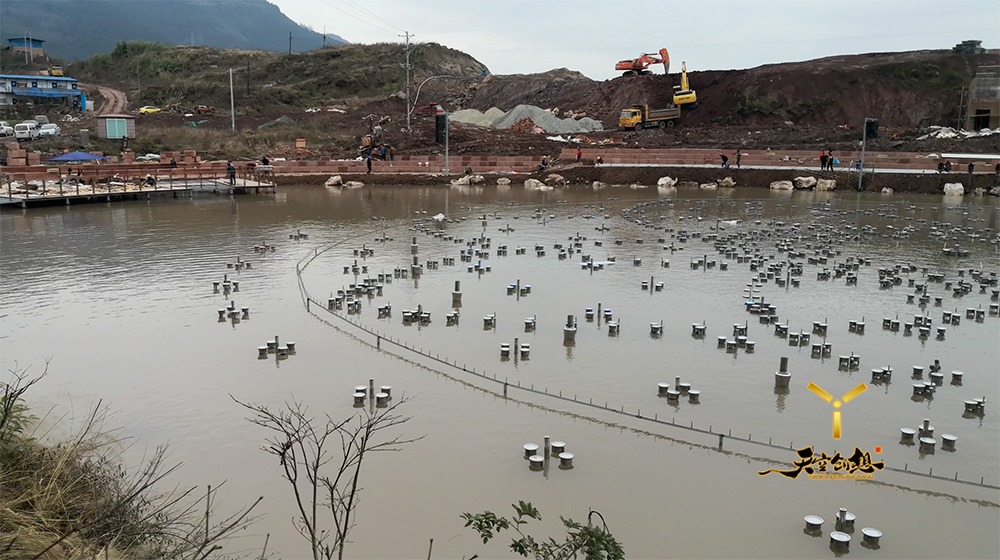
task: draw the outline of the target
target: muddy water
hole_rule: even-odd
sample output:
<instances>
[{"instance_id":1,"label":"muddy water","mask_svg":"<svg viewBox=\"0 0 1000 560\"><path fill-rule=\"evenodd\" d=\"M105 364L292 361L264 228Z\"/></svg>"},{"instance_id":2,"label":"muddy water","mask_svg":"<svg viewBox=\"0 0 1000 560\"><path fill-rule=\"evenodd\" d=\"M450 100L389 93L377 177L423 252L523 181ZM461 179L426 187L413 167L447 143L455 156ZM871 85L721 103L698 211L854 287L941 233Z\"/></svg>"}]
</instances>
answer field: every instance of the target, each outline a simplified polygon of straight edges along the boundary
<instances>
[{"instance_id":1,"label":"muddy water","mask_svg":"<svg viewBox=\"0 0 1000 560\"><path fill-rule=\"evenodd\" d=\"M800 223L795 246L802 251L824 224L878 230L833 245L842 252L825 266L854 255L872 259L856 286L815 279L823 265L805 265L800 288L762 284L760 292L794 332L827 321L833 357L813 358L809 346L794 347L745 311L743 291L755 270L716 253L709 242L625 222L619 212L639 202L657 201L656 190L553 191L366 188L350 192L288 187L275 197L211 198L34 210L2 215L2 367L29 366L38 372L50 356L49 373L35 392L35 403L76 417L101 398L142 448L169 441L185 484L225 483L224 506L235 507L264 495L263 517L232 550L258 550L269 533L269 548L290 559L308 555L289 522L294 506L273 458L259 449L265 434L246 423L231 397L274 405L291 398L336 418L353 413L349 391L370 378L411 399L404 434L425 436L400 452L372 457L364 473L364 495L348 556L375 558L426 557L429 539L434 538L434 557L505 556L505 541L485 547L463 526L458 513L488 509L502 513L518 498L534 502L544 514L538 533L557 533L559 514L583 520L589 508L600 511L631 557L829 557L828 536L838 506L858 514L852 557L997 557L998 491L883 470L873 482L823 481L756 475L795 453L727 439L720 454L717 438L651 422L650 418L831 453L884 447L880 458L893 466L998 485L1000 431L991 402L1000 400L1000 328L996 317L968 321L964 309L990 305L989 291L956 298L940 284L928 284L929 294L943 296L942 307L907 305L908 283L881 290L877 268L912 262L955 278L960 267L1000 271L994 244L962 236L969 258L946 258L930 229L935 221L978 230L1000 227L996 205L958 205L937 197L773 196L765 192L668 192L671 202L645 208L648 222L705 234L721 219L722 234L748 234ZM504 401L499 386L405 353L406 360L374 349L375 338L302 302L294 265L313 251L350 238L309 263L302 284L319 301L356 280L342 272L362 243L376 250L364 263L372 275L408 264L411 236L417 236L420 261L456 256L456 266L429 270L418 280L396 279L355 318L372 330L523 386L626 410L627 416L513 389ZM443 225L443 233L463 238L491 236L490 273L471 274L457 258L462 245L411 230L414 220L445 212L468 220ZM938 326L943 311L958 308L963 320L940 340L881 330L882 317L929 315ZM573 470L528 471L520 449L546 435L566 442L576 458ZM939 433L958 435L957 451L926 454L899 443L899 427L914 427L926 417ZM945 372L966 371L961 387L945 382L930 400L911 398L910 367L936 360ZM843 406L844 438L830 438L831 407L805 388L810 381L839 397L864 381L869 390ZM614 264L595 272L581 269L579 253L561 261L552 246L580 233L584 253ZM655 385L678 377L702 392L701 404L660 399ZM285 361L256 360L256 348L275 335L298 344L299 352ZM757 351L726 353L715 340L745 321ZM622 323L619 336L609 337L606 323L584 321L584 309L602 304ZM249 321L218 323L216 311L229 299L252 309ZM532 344L529 360L500 361L499 344L515 339ZM788 395L774 394L773 373L785 355L793 376ZM462 281L461 324L445 327L454 281ZM403 326L401 312L419 306L433 314L430 326ZM860 527L874 526L886 533L878 552L860 546ZM211 282L228 273L242 284L230 298L212 293ZM580 320L575 346L564 346L560 327L569 313ZM962 417L964 399L987 396L985 417ZM705 255L730 262L729 269L690 269L690 259ZM823 537L802 534L805 514L827 518ZM891 383L872 384L870 369L889 366L895 371ZM837 355L860 354L859 371L838 370ZM507 296L506 286L519 280L533 288L525 297ZM238 273L224 266L239 256L254 266ZM640 290L649 277L666 285L661 293ZM865 317L865 335L848 332L847 323ZM705 339L690 337L690 324L707 323ZM258 257L251 248L265 241L278 251ZM648 324L663 320L664 336L651 338ZM377 319L375 308L390 302L392 318ZM496 313L497 328L484 331L482 316ZM909 223L917 229L908 239L892 236ZM537 331L524 333L523 320L537 316ZM773 254L774 237L760 240L760 251ZM292 242L287 234L300 228L309 238ZM509 257L495 255L500 244L510 247Z\"/></svg>"}]
</instances>

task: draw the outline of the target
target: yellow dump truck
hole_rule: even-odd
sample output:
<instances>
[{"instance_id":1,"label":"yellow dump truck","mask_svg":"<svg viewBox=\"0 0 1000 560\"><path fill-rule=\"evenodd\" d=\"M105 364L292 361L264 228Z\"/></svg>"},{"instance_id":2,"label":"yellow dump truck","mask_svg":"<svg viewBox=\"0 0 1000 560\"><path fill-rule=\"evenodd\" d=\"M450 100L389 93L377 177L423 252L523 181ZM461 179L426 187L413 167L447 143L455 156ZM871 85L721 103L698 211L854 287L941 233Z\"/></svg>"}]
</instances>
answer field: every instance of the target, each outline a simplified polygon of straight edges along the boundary
<instances>
[{"instance_id":1,"label":"yellow dump truck","mask_svg":"<svg viewBox=\"0 0 1000 560\"><path fill-rule=\"evenodd\" d=\"M64 71L60 65L49 65L49 76L64 76Z\"/></svg>"},{"instance_id":2,"label":"yellow dump truck","mask_svg":"<svg viewBox=\"0 0 1000 560\"><path fill-rule=\"evenodd\" d=\"M620 115L620 119L619 124L621 129L641 131L645 128L658 127L665 128L674 126L674 121L679 118L681 113L680 108L675 106L664 109L649 109L648 105L636 105L631 107L623 109Z\"/></svg>"}]
</instances>

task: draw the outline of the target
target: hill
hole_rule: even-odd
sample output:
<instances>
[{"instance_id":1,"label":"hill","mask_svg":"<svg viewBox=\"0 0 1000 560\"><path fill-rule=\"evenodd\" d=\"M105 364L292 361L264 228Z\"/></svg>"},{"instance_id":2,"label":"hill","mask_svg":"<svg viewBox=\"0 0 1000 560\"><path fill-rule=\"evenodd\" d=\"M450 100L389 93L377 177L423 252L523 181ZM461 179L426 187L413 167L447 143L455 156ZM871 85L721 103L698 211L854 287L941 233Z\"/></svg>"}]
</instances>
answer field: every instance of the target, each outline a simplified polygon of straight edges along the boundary
<instances>
[{"instance_id":1,"label":"hill","mask_svg":"<svg viewBox=\"0 0 1000 560\"><path fill-rule=\"evenodd\" d=\"M152 105L191 109L196 103L229 108L229 68L234 70L236 106L241 113L249 115L265 115L289 112L300 113L307 108L331 105L354 108L394 97L396 111L405 110L405 102L395 96L405 88L405 73L400 44L344 45L317 49L306 53L287 54L264 51L228 50L202 47L185 47L143 42L121 42L108 54L96 55L85 61L67 65L67 72L81 81L117 88L126 92L133 106ZM471 80L481 75L484 65L469 55L434 43L414 45L411 57L414 87L427 76L446 75ZM436 85L424 89L431 92Z\"/></svg>"},{"instance_id":2,"label":"hill","mask_svg":"<svg viewBox=\"0 0 1000 560\"><path fill-rule=\"evenodd\" d=\"M982 54L956 54L948 49L895 53L879 53L833 57L803 62L767 65L744 70L689 72L690 85L697 91L699 102L697 108L685 110L680 124L684 127L700 127L724 125L777 126L795 125L834 127L841 125L858 126L865 117L877 118L884 127L916 128L931 125L956 126L963 88L967 88L978 66L998 65L998 51ZM597 82L576 73L559 70L549 74L494 76L483 82L469 101L469 107L484 110L494 105L505 111L523 102L581 112L614 126L621 108L637 104L664 107L671 103L674 85L680 83L679 74L626 77Z\"/></svg>"},{"instance_id":3,"label":"hill","mask_svg":"<svg viewBox=\"0 0 1000 560\"><path fill-rule=\"evenodd\" d=\"M598 82L566 68L528 75L483 75L483 65L468 54L434 43L414 45L412 82L416 104L438 103L447 110L500 108L507 111L522 103L558 112L581 114L601 120L608 131L588 134L587 142L650 148L689 147L766 149L855 150L866 116L880 120L881 135L869 145L878 150L996 152L996 137L920 140L928 126L957 126L962 96L979 66L997 66L997 50L982 54L959 54L948 51L922 51L842 56L741 70L689 72L691 85L698 92L699 106L685 109L675 128L634 132L617 131L620 109L638 103L662 108L670 103L677 74L624 77ZM162 107L161 113L139 116L137 152L192 149L222 157L252 156L266 153L304 157L357 155L360 137L369 132L368 116L382 121L386 141L396 147L397 153L441 153L444 147L434 142L434 119L417 110L413 114L411 131L406 131L405 73L402 44L346 45L290 54L275 52L176 46L144 42L121 42L111 52L65 66L69 75L80 79L90 98L101 99L91 84L123 90L131 113L144 104ZM523 128L502 131L453 123L450 138L452 153L493 154L554 153L565 145ZM231 134L229 112L229 69L233 69L237 135ZM64 127L65 133L94 126L92 114ZM216 107L214 117L190 114L199 103ZM296 139L306 139L309 149L298 153L291 148Z\"/></svg>"},{"instance_id":4,"label":"hill","mask_svg":"<svg viewBox=\"0 0 1000 560\"><path fill-rule=\"evenodd\" d=\"M29 33L33 37L45 40L45 51L51 56L68 60L82 60L95 54L110 52L120 40L141 40L183 45L200 45L224 48L287 52L289 45L288 35L292 33L292 49L296 52L311 50L323 46L323 35L299 25L283 14L277 6L263 0L33 0L0 2L0 33L4 39ZM328 45L347 44L337 35L327 34Z\"/></svg>"}]
</instances>

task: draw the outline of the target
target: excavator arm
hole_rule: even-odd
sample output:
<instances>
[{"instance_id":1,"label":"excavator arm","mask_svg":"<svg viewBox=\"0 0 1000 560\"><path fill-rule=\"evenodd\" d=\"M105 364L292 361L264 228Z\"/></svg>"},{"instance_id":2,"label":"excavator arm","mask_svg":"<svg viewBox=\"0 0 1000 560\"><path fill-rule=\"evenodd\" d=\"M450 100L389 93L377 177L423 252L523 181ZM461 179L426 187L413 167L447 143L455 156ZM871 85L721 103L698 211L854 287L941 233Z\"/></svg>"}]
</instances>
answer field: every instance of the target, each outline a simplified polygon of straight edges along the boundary
<instances>
[{"instance_id":1,"label":"excavator arm","mask_svg":"<svg viewBox=\"0 0 1000 560\"><path fill-rule=\"evenodd\" d=\"M627 75L644 74L649 73L648 69L650 65L659 64L663 64L665 70L665 74L669 72L669 55L667 49L663 48L657 53L644 53L639 58L619 61L615 67L617 71L622 71Z\"/></svg>"}]
</instances>

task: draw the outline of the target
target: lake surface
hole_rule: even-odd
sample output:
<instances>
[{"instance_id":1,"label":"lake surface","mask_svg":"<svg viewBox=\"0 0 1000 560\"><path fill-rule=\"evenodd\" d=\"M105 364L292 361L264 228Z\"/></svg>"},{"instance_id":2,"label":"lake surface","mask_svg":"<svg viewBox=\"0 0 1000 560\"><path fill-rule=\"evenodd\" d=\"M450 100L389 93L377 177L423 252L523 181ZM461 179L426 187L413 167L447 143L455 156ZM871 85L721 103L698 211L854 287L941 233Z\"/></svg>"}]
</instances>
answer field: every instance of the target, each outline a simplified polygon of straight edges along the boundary
<instances>
[{"instance_id":1,"label":"lake surface","mask_svg":"<svg viewBox=\"0 0 1000 560\"><path fill-rule=\"evenodd\" d=\"M860 557L997 557L1000 550L994 531L1000 520L1000 429L994 403L1000 401L1000 323L995 315L967 320L966 308L989 310L994 285L981 292L969 270L1000 271L996 240L1000 216L995 199L967 202L939 197L729 190L585 189L555 190L381 187L349 190L291 186L272 196L214 197L37 209L0 215L2 366L40 372L50 357L49 373L33 392L32 406L78 422L100 398L137 443L125 455L135 462L144 450L169 441L184 485L225 483L220 499L234 509L263 495L262 518L231 550L259 550L264 541L283 558L303 558L309 552L290 524L294 504L274 458L260 450L266 436L229 397L278 407L285 400L303 401L315 414L343 418L353 413L352 389L372 379L408 399L403 435L425 437L398 452L370 456L361 477L364 490L347 556L370 558L424 558L431 538L434 557L507 556L505 537L485 547L458 517L465 510L511 514L509 503L530 500L543 512L536 534L558 535L560 515L584 521L590 508L600 511L631 557L829 557L828 539L837 507L846 507L859 517L849 555ZM966 484L885 470L871 482L758 476L757 471L791 464L799 447L830 453L866 450L889 466L989 485ZM367 331L303 300L303 290L319 302L361 280L410 266L415 236L419 263L456 259L413 278L395 278L350 317ZM573 470L530 471L520 447L549 435L576 455ZM815 320L828 324L827 334L796 347L746 310L748 286L765 299L792 333L811 332ZM931 398L913 397L911 367L938 361L946 376ZM832 406L806 388L811 381L838 399L863 382L868 389L842 407L843 438L831 438ZM780 243L802 253L801 285L778 287L766 265L789 259ZM900 443L900 427L915 427L929 418L939 442L933 454ZM701 392L699 404L658 397L657 384L679 378ZM882 329L883 317L912 323L915 315L931 317L930 337ZM257 360L257 348L277 336L298 346L290 358ZM819 281L816 273L860 257L856 286L839 277ZM773 258L760 267L720 254L713 243L731 235L738 253ZM717 336L732 337L736 325L745 325L755 351L719 349ZM621 332L610 337L606 320L586 321L585 308L610 308ZM459 259L468 241L489 236L489 258ZM924 270L973 285L961 298L941 283L927 281ZM388 338L486 375L488 380L394 346ZM529 359L501 360L500 343L530 343ZM884 532L880 551L860 547L860 527L876 527ZM218 322L217 308L250 306L250 320ZM787 394L774 389L774 373L785 356L792 376ZM807 513L827 519L821 538L802 534ZM927 286L928 306L907 302L910 280ZM403 325L402 311L419 308L431 314L431 323ZM461 282L460 321L447 327L455 281ZM579 321L574 344L564 345L561 327L569 314ZM964 415L964 401L986 396L986 415ZM879 270L898 266L901 283L880 288ZM211 289L226 274L241 285L229 296ZM957 311L962 321L935 337L945 311ZM860 355L859 369L839 369L838 355ZM891 382L873 382L871 369L892 367ZM958 242L969 254L947 258L941 248ZM571 247L579 237L580 250L560 260L555 244ZM959 436L955 451L940 449L943 433ZM830 356L812 355L811 343L832 343ZM583 268L581 254L606 265L600 271ZM849 332L848 323L864 318L865 334ZM509 296L507 286L518 282L531 293ZM716 266L692 268L690 262L706 255ZM694 322L707 325L703 339L690 336ZM826 264L808 262L821 249L830 251ZM238 258L253 263L249 270L226 268ZM440 211L455 219L439 224L427 219ZM663 321L663 336L650 336L650 324ZM965 371L961 386L950 383L952 370ZM277 249L261 256L252 250L265 242ZM343 274L356 261L368 274ZM379 319L377 307L389 304L392 316ZM492 314L497 326L486 330L482 317ZM524 332L527 317L536 318L536 330ZM719 452L716 433L731 434ZM651 278L663 291L640 288ZM684 430L661 420L712 432ZM373 256L354 256L364 245ZM490 272L467 271L479 263Z\"/></svg>"}]
</instances>

